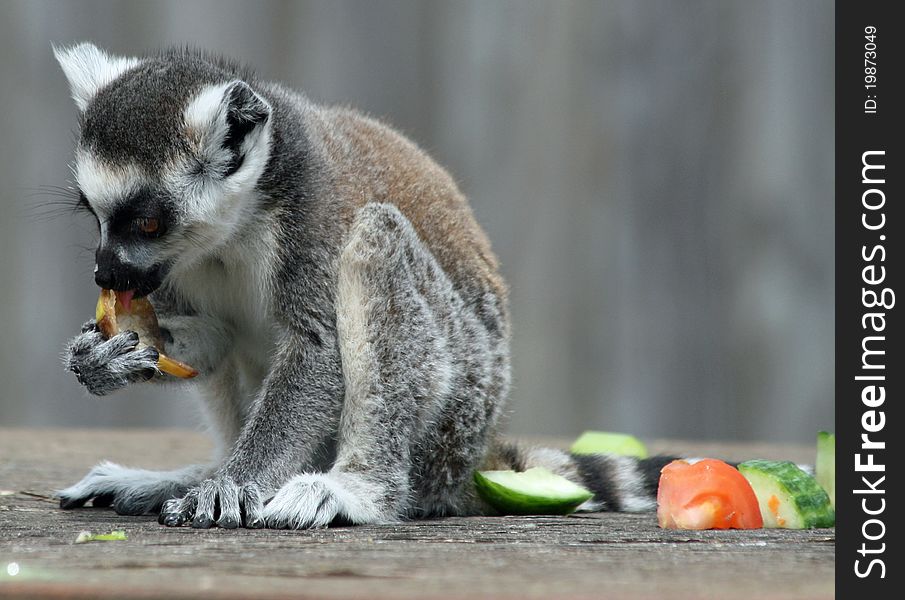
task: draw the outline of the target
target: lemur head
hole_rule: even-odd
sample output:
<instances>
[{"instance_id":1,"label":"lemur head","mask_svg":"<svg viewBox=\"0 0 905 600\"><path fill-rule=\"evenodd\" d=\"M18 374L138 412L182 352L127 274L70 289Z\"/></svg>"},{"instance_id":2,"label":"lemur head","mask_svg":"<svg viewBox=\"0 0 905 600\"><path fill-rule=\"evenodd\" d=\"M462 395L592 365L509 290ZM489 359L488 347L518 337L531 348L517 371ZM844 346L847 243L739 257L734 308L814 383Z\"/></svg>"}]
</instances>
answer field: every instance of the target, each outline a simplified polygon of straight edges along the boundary
<instances>
[{"instance_id":1,"label":"lemur head","mask_svg":"<svg viewBox=\"0 0 905 600\"><path fill-rule=\"evenodd\" d=\"M270 156L271 105L243 79L240 68L193 51L179 50L141 59L110 56L89 42L68 48L54 48L54 53L70 84L72 95L80 112L78 138L73 169L82 205L96 216L101 234L96 252L95 279L99 286L144 295L159 287L172 267L193 262L227 243L246 212L253 210L257 199L256 186Z\"/></svg>"}]
</instances>

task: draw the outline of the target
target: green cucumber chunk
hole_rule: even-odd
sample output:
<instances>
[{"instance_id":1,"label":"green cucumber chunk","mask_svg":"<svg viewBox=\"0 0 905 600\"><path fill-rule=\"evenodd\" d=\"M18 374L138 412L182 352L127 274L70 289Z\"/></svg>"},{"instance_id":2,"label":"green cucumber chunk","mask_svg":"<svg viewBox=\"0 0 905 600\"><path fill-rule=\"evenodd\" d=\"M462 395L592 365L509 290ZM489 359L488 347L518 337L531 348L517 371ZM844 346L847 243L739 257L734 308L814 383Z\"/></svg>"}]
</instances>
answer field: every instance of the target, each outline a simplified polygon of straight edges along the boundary
<instances>
[{"instance_id":1,"label":"green cucumber chunk","mask_svg":"<svg viewBox=\"0 0 905 600\"><path fill-rule=\"evenodd\" d=\"M738 469L750 483L758 500L765 528L805 529L831 527L835 525L835 511L825 490L817 483L816 479L789 461L752 460L739 464Z\"/></svg>"},{"instance_id":2,"label":"green cucumber chunk","mask_svg":"<svg viewBox=\"0 0 905 600\"><path fill-rule=\"evenodd\" d=\"M818 482L828 494L833 508L835 508L835 434L823 431L818 432L817 443L817 454L815 466L816 478Z\"/></svg>"},{"instance_id":3,"label":"green cucumber chunk","mask_svg":"<svg viewBox=\"0 0 905 600\"><path fill-rule=\"evenodd\" d=\"M586 431L574 442L570 449L571 453L583 455L592 454L612 454L648 458L648 453L644 444L634 436L622 433L594 431Z\"/></svg>"},{"instance_id":4,"label":"green cucumber chunk","mask_svg":"<svg viewBox=\"0 0 905 600\"><path fill-rule=\"evenodd\" d=\"M591 492L567 479L541 467L535 467L522 472L510 471L474 471L474 478L477 491L482 498L502 514L534 515L543 514L568 514L593 496Z\"/></svg>"}]
</instances>

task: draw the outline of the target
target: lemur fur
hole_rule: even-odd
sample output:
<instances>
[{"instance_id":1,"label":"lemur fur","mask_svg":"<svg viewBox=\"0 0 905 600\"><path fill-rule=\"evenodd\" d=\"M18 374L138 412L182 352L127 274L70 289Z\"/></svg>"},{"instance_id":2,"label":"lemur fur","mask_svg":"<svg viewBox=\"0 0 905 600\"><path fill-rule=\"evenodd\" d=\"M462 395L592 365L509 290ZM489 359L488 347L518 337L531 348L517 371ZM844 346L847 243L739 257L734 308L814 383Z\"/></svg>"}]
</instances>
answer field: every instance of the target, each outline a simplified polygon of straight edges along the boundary
<instances>
[{"instance_id":1,"label":"lemur fur","mask_svg":"<svg viewBox=\"0 0 905 600\"><path fill-rule=\"evenodd\" d=\"M141 58L113 57L89 43L55 50L79 110L79 132L73 169L84 207L96 217L99 229L96 280L101 286L150 298L165 334L167 353L201 370L197 384L219 452L211 463L158 473L102 462L78 483L59 492L62 507L71 509L92 501L126 514L158 513L162 525L308 528L338 523L367 524L415 517L493 513L476 495L471 474L478 468L526 468L540 464L592 488L596 494L585 509L646 510L653 508L657 473L665 458L644 461L615 457L574 457L557 450L520 448L498 440L498 423L510 386L510 326L506 288L488 241L452 178L412 142L381 122L347 108L321 106L279 84L263 81L238 64L191 49L168 50ZM156 351L136 349L137 337L126 331L106 341L91 321L66 347L65 362L92 394L103 395L136 382L173 382L156 370Z\"/></svg>"}]
</instances>

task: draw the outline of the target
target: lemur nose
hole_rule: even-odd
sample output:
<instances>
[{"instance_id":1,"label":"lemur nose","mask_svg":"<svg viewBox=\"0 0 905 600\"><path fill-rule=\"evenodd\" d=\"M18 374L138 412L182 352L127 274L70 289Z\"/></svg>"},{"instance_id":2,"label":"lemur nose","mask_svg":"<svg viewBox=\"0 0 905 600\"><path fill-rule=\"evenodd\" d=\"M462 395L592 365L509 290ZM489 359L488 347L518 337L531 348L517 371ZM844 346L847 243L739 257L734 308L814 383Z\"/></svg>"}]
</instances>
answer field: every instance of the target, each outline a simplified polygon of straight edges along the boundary
<instances>
[{"instance_id":1,"label":"lemur nose","mask_svg":"<svg viewBox=\"0 0 905 600\"><path fill-rule=\"evenodd\" d=\"M108 267L102 268L97 266L95 270L95 282L100 288L110 289L114 287L114 282L112 269Z\"/></svg>"},{"instance_id":2,"label":"lemur nose","mask_svg":"<svg viewBox=\"0 0 905 600\"><path fill-rule=\"evenodd\" d=\"M96 253L96 262L94 272L96 284L102 288L111 289L115 286L115 282L119 266L118 261L114 255L107 249L103 248L99 248Z\"/></svg>"}]
</instances>

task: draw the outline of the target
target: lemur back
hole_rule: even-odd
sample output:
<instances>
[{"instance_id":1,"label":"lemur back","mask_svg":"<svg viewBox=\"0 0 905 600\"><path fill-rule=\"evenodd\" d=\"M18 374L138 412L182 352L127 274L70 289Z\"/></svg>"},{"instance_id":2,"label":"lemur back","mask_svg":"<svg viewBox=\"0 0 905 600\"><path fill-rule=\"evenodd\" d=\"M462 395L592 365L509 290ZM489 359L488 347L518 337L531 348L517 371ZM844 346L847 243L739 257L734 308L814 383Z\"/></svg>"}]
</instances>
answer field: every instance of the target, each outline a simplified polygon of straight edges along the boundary
<instances>
[{"instance_id":1,"label":"lemur back","mask_svg":"<svg viewBox=\"0 0 905 600\"><path fill-rule=\"evenodd\" d=\"M584 508L651 509L651 487L659 462L617 458L581 459L553 450L520 448L497 441L497 426L510 387L508 295L488 240L451 177L414 144L388 126L352 110L319 106L278 84L259 81L249 70L194 50L177 50L139 59L114 57L85 44L56 52L80 110L80 133L74 168L84 207L97 218L100 230L96 274L98 284L129 297L147 295L157 311L167 342L167 353L197 367L206 416L222 450L210 463L157 473L102 462L76 485L60 492L63 507L106 502L124 514L158 513L162 525L305 528L338 522L371 523L416 516L489 512L475 495L471 475L479 467L523 468L541 464L591 487L598 495ZM165 382L170 378L156 370L156 349L138 346L137 336L127 331L105 340L92 321L67 346L66 365L92 393L101 395L140 381Z\"/></svg>"}]
</instances>

